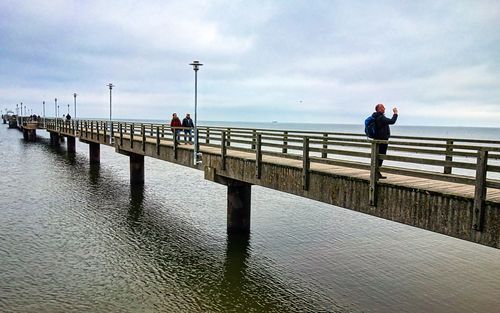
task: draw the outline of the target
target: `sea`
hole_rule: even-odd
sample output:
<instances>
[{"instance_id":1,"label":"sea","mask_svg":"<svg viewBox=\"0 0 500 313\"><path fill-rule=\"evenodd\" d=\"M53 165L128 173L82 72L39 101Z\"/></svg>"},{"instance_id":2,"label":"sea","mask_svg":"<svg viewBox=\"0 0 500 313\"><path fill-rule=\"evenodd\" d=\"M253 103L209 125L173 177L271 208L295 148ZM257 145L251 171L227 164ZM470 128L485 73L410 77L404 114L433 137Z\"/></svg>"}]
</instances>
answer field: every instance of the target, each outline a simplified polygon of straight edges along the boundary
<instances>
[{"instance_id":1,"label":"sea","mask_svg":"<svg viewBox=\"0 0 500 313\"><path fill-rule=\"evenodd\" d=\"M77 141L76 154L68 155L64 143L59 149L49 146L48 133L39 129L37 142L24 142L21 132L0 123L1 182L0 187L0 312L493 312L500 312L500 250L476 244L307 199L257 186L252 187L251 233L247 236L229 236L226 232L226 187L206 180L200 171L150 158L145 158L145 185L140 187L129 185L129 159L108 146L101 146L101 165L89 165L88 145ZM396 126L392 128L393 135L407 135L500 140L500 128ZM222 122L199 122L208 126L263 128L362 133L360 125Z\"/></svg>"}]
</instances>

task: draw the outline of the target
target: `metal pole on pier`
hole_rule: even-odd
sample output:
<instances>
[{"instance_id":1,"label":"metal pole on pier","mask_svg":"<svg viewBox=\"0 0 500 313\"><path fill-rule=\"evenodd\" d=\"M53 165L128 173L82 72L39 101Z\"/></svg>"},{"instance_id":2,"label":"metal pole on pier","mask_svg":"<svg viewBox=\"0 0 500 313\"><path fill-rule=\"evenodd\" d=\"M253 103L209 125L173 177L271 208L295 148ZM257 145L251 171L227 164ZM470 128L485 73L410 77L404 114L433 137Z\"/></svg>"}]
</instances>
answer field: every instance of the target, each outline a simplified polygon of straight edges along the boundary
<instances>
[{"instance_id":1,"label":"metal pole on pier","mask_svg":"<svg viewBox=\"0 0 500 313\"><path fill-rule=\"evenodd\" d=\"M111 83L110 82L107 86L109 87L109 102L110 106L109 115L110 117L109 118L111 124L112 118L112 88L116 86Z\"/></svg>"},{"instance_id":2,"label":"metal pole on pier","mask_svg":"<svg viewBox=\"0 0 500 313\"><path fill-rule=\"evenodd\" d=\"M198 148L198 140L197 119L197 73L199 69L200 66L204 66L198 61L192 61L194 62L189 65L192 65L195 73L195 99L194 120L194 136L193 163L195 166L200 163L202 162L198 160L199 155Z\"/></svg>"},{"instance_id":3,"label":"metal pole on pier","mask_svg":"<svg viewBox=\"0 0 500 313\"><path fill-rule=\"evenodd\" d=\"M77 113L77 104L76 100L77 96L77 93L75 93L73 94L74 98L74 119L76 119Z\"/></svg>"}]
</instances>

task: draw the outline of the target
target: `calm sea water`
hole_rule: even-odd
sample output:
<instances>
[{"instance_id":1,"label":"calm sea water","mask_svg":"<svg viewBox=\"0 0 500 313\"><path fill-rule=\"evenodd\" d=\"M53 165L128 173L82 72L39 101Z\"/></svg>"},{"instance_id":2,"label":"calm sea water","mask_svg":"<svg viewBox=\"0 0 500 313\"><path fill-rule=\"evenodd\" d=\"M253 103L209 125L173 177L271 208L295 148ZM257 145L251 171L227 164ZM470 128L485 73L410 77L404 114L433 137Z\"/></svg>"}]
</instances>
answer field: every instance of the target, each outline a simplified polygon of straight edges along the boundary
<instances>
[{"instance_id":1,"label":"calm sea water","mask_svg":"<svg viewBox=\"0 0 500 313\"><path fill-rule=\"evenodd\" d=\"M498 312L500 308L500 250L490 248L256 186L252 187L252 229L249 237L227 237L226 232L226 190L224 186L205 181L202 172L146 157L146 182L143 188L131 188L129 184L128 158L114 152L112 148L101 146L101 166L89 166L87 145L78 142L76 156L68 156L63 145L59 150L49 147L46 133L39 131L40 139L37 143L24 143L20 132L0 125L0 158L2 162L0 197L0 312ZM393 128L396 134L500 139L500 129L487 128L401 127ZM360 132L359 126L340 125L256 124L235 123L230 126L301 129ZM215 122L211 125L230 125Z\"/></svg>"}]
</instances>

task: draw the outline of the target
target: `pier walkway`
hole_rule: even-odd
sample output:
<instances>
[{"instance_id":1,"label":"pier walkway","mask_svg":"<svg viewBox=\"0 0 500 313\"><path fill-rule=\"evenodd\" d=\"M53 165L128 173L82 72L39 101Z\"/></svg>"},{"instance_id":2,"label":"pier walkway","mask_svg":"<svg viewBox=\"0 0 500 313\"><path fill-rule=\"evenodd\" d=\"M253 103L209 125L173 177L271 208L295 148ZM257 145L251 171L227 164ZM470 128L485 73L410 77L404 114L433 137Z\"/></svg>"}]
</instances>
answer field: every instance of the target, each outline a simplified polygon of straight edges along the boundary
<instances>
[{"instance_id":1,"label":"pier walkway","mask_svg":"<svg viewBox=\"0 0 500 313\"><path fill-rule=\"evenodd\" d=\"M43 119L37 122L37 128L45 129L50 133L51 145L60 145L60 138L66 137L68 153L75 153L75 138L89 145L89 162L100 162L100 145L112 146L116 152L130 156L130 184L144 184L144 156L151 157L204 171L205 179L227 186L227 225L230 232L250 232L251 186L258 185L293 194L394 221L500 249L500 141L447 138L392 136L387 155L378 155L378 145L386 141L371 140L360 134L261 129L214 127L198 127L198 133L186 138L182 132L178 138L174 137L169 125L159 124L90 120L64 121L60 119ZM33 125L18 118L26 140L35 140ZM380 170L387 179L378 179L376 173ZM384 165L379 168L379 159L384 160ZM194 147L200 152L195 159Z\"/></svg>"}]
</instances>

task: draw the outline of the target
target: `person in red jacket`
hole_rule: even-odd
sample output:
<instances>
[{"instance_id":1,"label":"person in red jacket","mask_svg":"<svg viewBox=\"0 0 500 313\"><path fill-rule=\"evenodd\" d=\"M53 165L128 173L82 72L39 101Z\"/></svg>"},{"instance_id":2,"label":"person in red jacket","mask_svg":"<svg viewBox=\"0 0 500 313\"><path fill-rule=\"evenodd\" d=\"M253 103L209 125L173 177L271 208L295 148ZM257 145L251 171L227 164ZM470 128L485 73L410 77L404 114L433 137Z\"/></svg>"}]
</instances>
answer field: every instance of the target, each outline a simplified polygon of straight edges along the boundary
<instances>
[{"instance_id":1,"label":"person in red jacket","mask_svg":"<svg viewBox=\"0 0 500 313\"><path fill-rule=\"evenodd\" d=\"M182 127L182 124L176 113L173 113L172 115L171 124L170 122L171 129L173 133L177 140L178 142L180 139L180 131L182 130L176 127Z\"/></svg>"}]
</instances>

